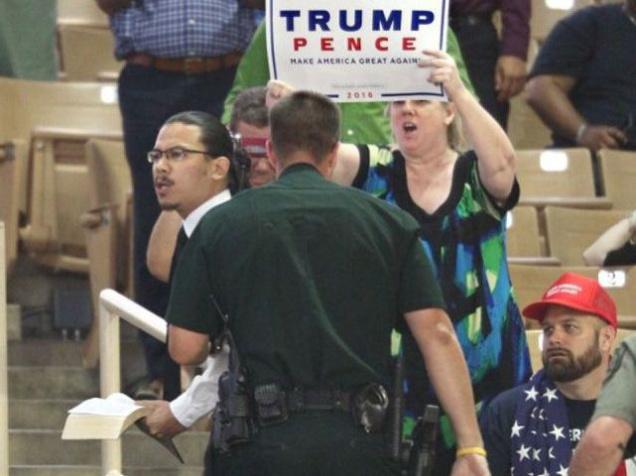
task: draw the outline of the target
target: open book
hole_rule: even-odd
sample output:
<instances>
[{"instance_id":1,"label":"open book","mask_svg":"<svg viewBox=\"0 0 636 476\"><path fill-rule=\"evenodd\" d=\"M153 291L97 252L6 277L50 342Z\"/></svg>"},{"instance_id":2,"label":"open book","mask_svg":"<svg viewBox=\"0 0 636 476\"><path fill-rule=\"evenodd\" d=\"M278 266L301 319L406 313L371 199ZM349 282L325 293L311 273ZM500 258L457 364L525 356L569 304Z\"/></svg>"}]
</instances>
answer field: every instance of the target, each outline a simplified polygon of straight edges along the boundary
<instances>
[{"instance_id":1,"label":"open book","mask_svg":"<svg viewBox=\"0 0 636 476\"><path fill-rule=\"evenodd\" d=\"M69 410L62 435L62 440L101 439L118 439L134 422L146 434L156 440L169 450L183 464L183 460L172 440L166 437L161 438L150 434L143 418L151 412L150 408L139 405L131 398L121 393L114 393L105 398L93 398L86 400Z\"/></svg>"}]
</instances>

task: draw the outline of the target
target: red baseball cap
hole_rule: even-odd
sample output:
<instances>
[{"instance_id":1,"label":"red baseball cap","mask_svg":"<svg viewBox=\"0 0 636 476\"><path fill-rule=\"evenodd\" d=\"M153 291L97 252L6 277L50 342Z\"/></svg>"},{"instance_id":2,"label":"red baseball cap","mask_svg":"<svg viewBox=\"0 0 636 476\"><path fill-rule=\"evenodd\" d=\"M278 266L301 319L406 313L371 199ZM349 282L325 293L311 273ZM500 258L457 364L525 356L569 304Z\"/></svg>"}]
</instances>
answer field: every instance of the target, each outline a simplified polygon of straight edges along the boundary
<instances>
[{"instance_id":1,"label":"red baseball cap","mask_svg":"<svg viewBox=\"0 0 636 476\"><path fill-rule=\"evenodd\" d=\"M559 277L544 294L541 300L526 306L523 310L523 316L542 321L549 305L559 305L576 310L598 316L612 326L617 328L617 313L615 303L597 280L569 272Z\"/></svg>"}]
</instances>

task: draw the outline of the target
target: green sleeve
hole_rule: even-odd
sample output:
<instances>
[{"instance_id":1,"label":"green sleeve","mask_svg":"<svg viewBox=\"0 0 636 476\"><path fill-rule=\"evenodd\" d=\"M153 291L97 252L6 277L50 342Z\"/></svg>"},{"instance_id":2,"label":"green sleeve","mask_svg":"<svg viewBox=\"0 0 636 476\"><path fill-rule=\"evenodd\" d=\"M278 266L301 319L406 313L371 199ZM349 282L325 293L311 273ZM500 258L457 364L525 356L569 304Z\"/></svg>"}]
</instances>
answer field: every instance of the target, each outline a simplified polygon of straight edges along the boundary
<instances>
[{"instance_id":1,"label":"green sleeve","mask_svg":"<svg viewBox=\"0 0 636 476\"><path fill-rule=\"evenodd\" d=\"M238 94L247 88L266 85L270 77L268 64L265 28L265 22L263 21L256 30L249 45L244 54L238 66L235 78L231 89L225 101L223 114L221 120L224 124L228 124L230 121L233 105Z\"/></svg>"},{"instance_id":2,"label":"green sleeve","mask_svg":"<svg viewBox=\"0 0 636 476\"><path fill-rule=\"evenodd\" d=\"M453 57L457 65L461 80L469 91L476 96L476 94L469 76L467 70L459 44L453 30L449 26L448 30L447 45L447 51L450 56Z\"/></svg>"}]
</instances>

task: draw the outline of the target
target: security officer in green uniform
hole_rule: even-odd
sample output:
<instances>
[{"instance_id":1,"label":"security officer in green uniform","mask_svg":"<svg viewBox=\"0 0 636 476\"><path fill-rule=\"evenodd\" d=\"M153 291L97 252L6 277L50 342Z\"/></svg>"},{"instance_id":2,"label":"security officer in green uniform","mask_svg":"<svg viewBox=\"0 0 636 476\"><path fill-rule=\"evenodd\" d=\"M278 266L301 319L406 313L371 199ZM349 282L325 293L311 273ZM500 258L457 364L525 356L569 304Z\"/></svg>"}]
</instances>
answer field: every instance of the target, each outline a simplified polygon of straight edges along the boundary
<instances>
[{"instance_id":1,"label":"security officer in green uniform","mask_svg":"<svg viewBox=\"0 0 636 476\"><path fill-rule=\"evenodd\" d=\"M453 468L453 475L489 475L475 414L467 369L435 280L419 242L417 222L400 210L355 189L335 185L326 179L334 168L339 136L339 115L334 103L319 94L299 91L281 100L271 111L271 141L268 152L280 178L268 186L244 192L205 215L183 250L172 285L168 313L170 355L181 364L196 364L207 357L210 340L230 329L241 370L229 397L220 390L221 406L233 418L214 422L222 426L229 422L229 438L212 439L213 449L206 454L206 474L239 475L371 475L400 474L396 463L387 456L383 432L391 379L390 338L392 328L409 329L418 343L440 401L451 418L461 451Z\"/></svg>"}]
</instances>

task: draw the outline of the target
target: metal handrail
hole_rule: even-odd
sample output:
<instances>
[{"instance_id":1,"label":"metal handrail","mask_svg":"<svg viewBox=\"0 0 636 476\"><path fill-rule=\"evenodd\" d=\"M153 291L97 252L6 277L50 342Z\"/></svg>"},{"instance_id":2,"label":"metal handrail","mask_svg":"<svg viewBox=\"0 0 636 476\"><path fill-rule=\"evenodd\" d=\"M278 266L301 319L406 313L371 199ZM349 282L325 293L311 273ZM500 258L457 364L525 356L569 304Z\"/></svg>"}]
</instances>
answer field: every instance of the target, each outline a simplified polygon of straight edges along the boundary
<instances>
[{"instance_id":1,"label":"metal handrail","mask_svg":"<svg viewBox=\"0 0 636 476\"><path fill-rule=\"evenodd\" d=\"M120 319L124 319L134 326L146 332L162 342L166 342L167 326L166 321L123 295L111 289L103 289L100 294L99 300L100 350L100 391L103 398L115 392L119 392L121 384L120 365ZM102 474L109 476L120 476L122 467L121 439L115 440L102 440L101 445Z\"/></svg>"},{"instance_id":2,"label":"metal handrail","mask_svg":"<svg viewBox=\"0 0 636 476\"><path fill-rule=\"evenodd\" d=\"M0 221L0 474L9 475L8 428L8 391L7 382L8 378L7 351L8 344L7 339L7 318L6 295L5 228L4 223Z\"/></svg>"}]
</instances>

